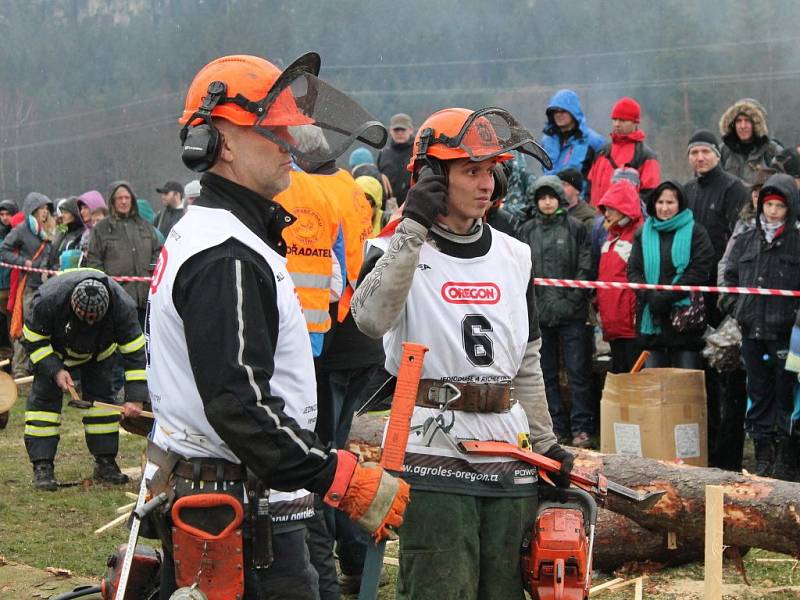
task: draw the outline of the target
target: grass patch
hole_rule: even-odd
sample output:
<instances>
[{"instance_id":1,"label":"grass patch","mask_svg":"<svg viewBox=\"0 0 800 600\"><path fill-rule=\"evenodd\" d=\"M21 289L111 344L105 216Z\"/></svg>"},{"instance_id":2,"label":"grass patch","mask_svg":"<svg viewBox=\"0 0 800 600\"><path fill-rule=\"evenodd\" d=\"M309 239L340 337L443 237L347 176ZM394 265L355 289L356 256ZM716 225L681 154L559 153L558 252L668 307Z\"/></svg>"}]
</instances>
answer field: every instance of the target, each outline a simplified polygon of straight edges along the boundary
<instances>
[{"instance_id":1,"label":"grass patch","mask_svg":"<svg viewBox=\"0 0 800 600\"><path fill-rule=\"evenodd\" d=\"M79 485L59 488L57 492L38 492L32 486L32 468L25 449L23 440L25 401L29 386L20 388L20 399L13 408L8 427L0 433L0 454L3 458L0 501L0 553L10 560L41 568L51 566L69 569L79 575L98 577L104 572L106 559L116 546L127 541L127 530L124 525L95 536L93 531L117 516L115 508L131 502L123 492L138 492L138 482L122 486L94 485L91 481L94 462L85 444L83 429L79 410L64 405L60 441L55 463L57 481L74 482ZM146 442L144 438L121 432L118 462L121 468L140 466Z\"/></svg>"}]
</instances>

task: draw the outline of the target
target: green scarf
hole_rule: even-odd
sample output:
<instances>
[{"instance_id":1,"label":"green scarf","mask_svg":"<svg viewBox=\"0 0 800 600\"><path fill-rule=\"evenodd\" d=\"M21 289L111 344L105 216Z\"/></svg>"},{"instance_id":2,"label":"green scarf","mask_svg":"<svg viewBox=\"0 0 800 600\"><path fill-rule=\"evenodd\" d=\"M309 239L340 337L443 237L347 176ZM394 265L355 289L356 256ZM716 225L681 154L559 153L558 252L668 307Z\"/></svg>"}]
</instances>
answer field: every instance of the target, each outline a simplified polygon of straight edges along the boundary
<instances>
[{"instance_id":1,"label":"green scarf","mask_svg":"<svg viewBox=\"0 0 800 600\"><path fill-rule=\"evenodd\" d=\"M643 227L642 242L645 282L649 284L659 284L660 268L660 232L668 232L675 231L671 249L671 260L677 272L672 282L677 282L688 265L691 257L691 247L694 219L691 210L685 209L666 221L659 220L653 217L648 217ZM656 335L661 333L661 327L654 323L649 304L645 304L642 314L642 318L640 330L642 334ZM689 303L689 298L684 298L674 304L684 305Z\"/></svg>"}]
</instances>

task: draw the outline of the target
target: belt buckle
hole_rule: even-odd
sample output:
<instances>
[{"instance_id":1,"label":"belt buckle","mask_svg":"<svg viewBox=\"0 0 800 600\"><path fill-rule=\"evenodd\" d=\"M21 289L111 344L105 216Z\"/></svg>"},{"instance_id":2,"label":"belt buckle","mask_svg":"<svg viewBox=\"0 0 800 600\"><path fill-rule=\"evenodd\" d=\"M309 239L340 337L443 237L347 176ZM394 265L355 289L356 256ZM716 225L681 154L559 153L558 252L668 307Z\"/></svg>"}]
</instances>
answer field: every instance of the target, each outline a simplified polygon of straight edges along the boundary
<instances>
[{"instance_id":1,"label":"belt buckle","mask_svg":"<svg viewBox=\"0 0 800 600\"><path fill-rule=\"evenodd\" d=\"M441 413L449 409L449 407L461 397L461 392L452 382L446 382L441 386L432 386L428 391L428 400L437 404ZM448 399L448 392L452 392L453 396Z\"/></svg>"}]
</instances>

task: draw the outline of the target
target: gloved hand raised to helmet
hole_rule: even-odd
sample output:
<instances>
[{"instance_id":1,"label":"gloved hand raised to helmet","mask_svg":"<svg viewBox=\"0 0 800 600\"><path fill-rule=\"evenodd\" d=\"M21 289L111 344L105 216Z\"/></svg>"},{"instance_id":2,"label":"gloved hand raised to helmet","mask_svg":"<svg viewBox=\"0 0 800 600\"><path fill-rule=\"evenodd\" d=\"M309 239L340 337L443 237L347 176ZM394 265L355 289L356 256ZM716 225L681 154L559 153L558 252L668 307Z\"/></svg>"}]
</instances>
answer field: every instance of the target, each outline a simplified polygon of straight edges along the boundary
<instances>
[{"instance_id":1,"label":"gloved hand raised to helmet","mask_svg":"<svg viewBox=\"0 0 800 600\"><path fill-rule=\"evenodd\" d=\"M333 482L324 498L326 503L341 510L360 526L369 531L376 543L392 535L391 529L397 530L403 521L403 515L409 500L410 487L406 482L391 475L381 467L369 464L359 465L357 457L350 452L339 450L337 454L337 467Z\"/></svg>"},{"instance_id":2,"label":"gloved hand raised to helmet","mask_svg":"<svg viewBox=\"0 0 800 600\"><path fill-rule=\"evenodd\" d=\"M445 176L434 174L430 168L423 168L416 183L408 192L403 207L403 216L411 219L430 229L438 215L447 215L447 184Z\"/></svg>"},{"instance_id":3,"label":"gloved hand raised to helmet","mask_svg":"<svg viewBox=\"0 0 800 600\"><path fill-rule=\"evenodd\" d=\"M559 471L555 473L549 473L550 477L557 487L566 488L570 487L570 474L574 464L575 456L557 444L553 444L544 455L546 457L561 463L561 467Z\"/></svg>"}]
</instances>

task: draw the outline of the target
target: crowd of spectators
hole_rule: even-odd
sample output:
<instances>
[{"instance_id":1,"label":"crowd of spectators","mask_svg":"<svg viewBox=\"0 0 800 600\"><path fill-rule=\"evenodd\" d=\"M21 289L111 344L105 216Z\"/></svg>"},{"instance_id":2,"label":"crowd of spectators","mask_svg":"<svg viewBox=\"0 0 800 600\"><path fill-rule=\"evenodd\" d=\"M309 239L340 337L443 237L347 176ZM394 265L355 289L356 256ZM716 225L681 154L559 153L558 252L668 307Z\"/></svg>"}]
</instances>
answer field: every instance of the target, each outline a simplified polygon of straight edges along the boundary
<instances>
[{"instance_id":1,"label":"crowd of spectators","mask_svg":"<svg viewBox=\"0 0 800 600\"><path fill-rule=\"evenodd\" d=\"M640 128L642 109L634 98L622 97L611 108L608 140L589 126L576 92L560 89L546 105L542 144L553 165L538 177L529 171L521 153L495 170L496 199L486 216L488 224L529 244L536 277L655 284L746 286L800 291L800 226L797 222L800 180L800 155L769 137L766 109L755 99L740 99L724 112L719 123L720 138L709 130L698 130L687 141L687 161L694 176L686 182L663 178L657 154ZM796 402L798 379L787 365L791 337L800 303L793 297L536 286L542 338L541 362L550 413L559 442L581 447L596 447L599 426L598 407L593 391L593 359L605 351L611 373L628 373L644 350L649 351L646 367L705 369L709 412L709 453L711 466L741 470L745 431L754 441L757 474L800 481ZM319 413L316 433L339 448L346 443L354 409L368 401L380 407L386 375L382 345L360 333L349 314L349 300L357 283L366 239L379 233L401 209L411 182L407 166L413 154L414 125L410 115L399 113L390 118L390 141L375 157L366 147L352 150L346 171L334 163L296 164L290 188L276 198L297 220L285 233L288 265L304 309L316 361ZM18 339L38 287L51 275L13 269L13 265L61 271L77 267L93 267L113 276L151 276L164 240L202 190L197 179L184 186L172 180L157 188L163 209L157 214L126 180L112 183L106 195L94 190L56 201L32 191L19 206L11 199L0 204L0 270L0 310L7 319L2 330L13 350L13 375L26 376L31 363ZM358 589L367 540L330 510L310 541L312 561L318 565L324 590L326 535L338 540L342 574L338 582L344 590ZM742 332L741 361L720 373L702 357L705 332L733 319ZM144 330L149 285L145 282L123 282L122 287L134 301ZM121 389L123 374L119 367L114 387ZM299 140L300 145L313 145L320 140ZM333 590L336 572L328 570Z\"/></svg>"}]
</instances>

